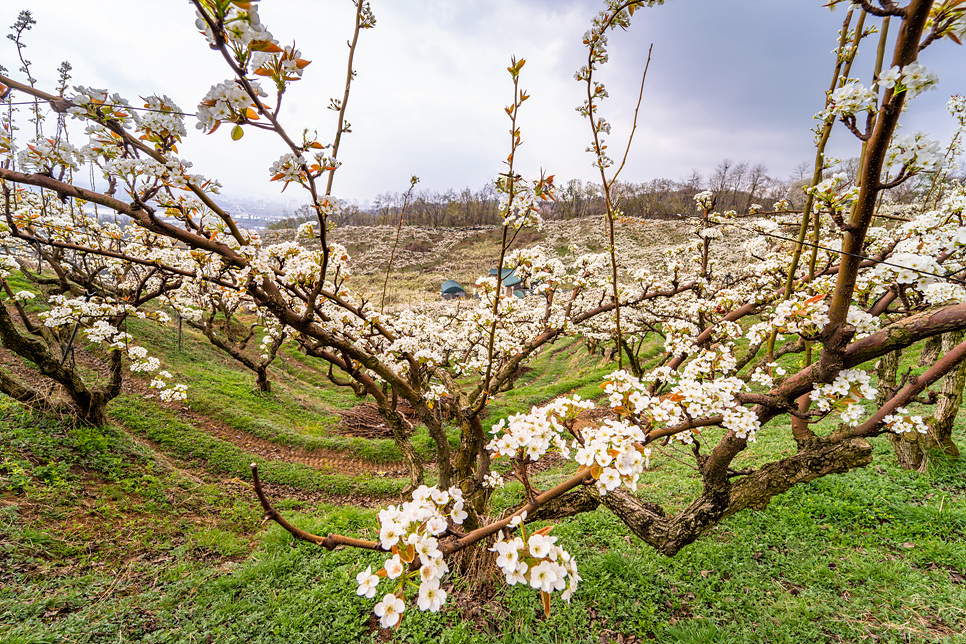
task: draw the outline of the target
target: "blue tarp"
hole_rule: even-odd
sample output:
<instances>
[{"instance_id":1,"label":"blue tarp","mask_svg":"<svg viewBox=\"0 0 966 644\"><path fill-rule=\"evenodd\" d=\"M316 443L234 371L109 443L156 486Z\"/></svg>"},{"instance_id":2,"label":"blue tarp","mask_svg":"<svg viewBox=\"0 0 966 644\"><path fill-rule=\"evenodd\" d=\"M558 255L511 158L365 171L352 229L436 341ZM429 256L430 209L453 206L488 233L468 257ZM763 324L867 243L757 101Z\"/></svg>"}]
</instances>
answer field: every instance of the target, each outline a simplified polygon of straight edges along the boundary
<instances>
[{"instance_id":1,"label":"blue tarp","mask_svg":"<svg viewBox=\"0 0 966 644\"><path fill-rule=\"evenodd\" d=\"M442 285L440 293L445 294L458 294L465 293L465 289L457 282L454 280L446 280Z\"/></svg>"},{"instance_id":2,"label":"blue tarp","mask_svg":"<svg viewBox=\"0 0 966 644\"><path fill-rule=\"evenodd\" d=\"M500 272L503 286L508 287L512 287L522 283L522 279L515 275L515 269L502 269ZM490 269L489 274L491 276L496 276L497 272L497 269Z\"/></svg>"}]
</instances>

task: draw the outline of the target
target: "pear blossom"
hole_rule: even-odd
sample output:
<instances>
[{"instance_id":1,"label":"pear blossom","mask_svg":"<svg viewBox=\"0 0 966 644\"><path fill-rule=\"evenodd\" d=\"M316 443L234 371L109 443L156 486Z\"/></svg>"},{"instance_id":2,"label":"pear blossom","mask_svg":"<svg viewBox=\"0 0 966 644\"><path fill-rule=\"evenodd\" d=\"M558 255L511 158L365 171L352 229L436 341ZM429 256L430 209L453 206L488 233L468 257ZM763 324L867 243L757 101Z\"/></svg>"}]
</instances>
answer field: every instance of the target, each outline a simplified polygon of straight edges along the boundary
<instances>
[{"instance_id":1,"label":"pear blossom","mask_svg":"<svg viewBox=\"0 0 966 644\"><path fill-rule=\"evenodd\" d=\"M405 609L405 605L404 601L393 594L387 593L381 602L377 603L374 608L374 612L376 616L380 617L380 624L382 628L390 628L396 625Z\"/></svg>"}]
</instances>

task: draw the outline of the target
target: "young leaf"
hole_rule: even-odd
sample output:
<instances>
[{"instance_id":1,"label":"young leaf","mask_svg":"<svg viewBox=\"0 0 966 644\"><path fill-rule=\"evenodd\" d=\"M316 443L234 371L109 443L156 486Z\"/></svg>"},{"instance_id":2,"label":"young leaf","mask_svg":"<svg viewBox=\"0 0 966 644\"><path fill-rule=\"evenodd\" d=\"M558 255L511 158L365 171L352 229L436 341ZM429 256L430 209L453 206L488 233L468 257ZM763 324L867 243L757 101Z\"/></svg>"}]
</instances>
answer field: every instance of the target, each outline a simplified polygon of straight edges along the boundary
<instances>
[{"instance_id":1,"label":"young leaf","mask_svg":"<svg viewBox=\"0 0 966 644\"><path fill-rule=\"evenodd\" d=\"M250 47L251 51L257 51L271 53L282 53L284 50L277 45L268 41L259 40L261 41L252 41Z\"/></svg>"},{"instance_id":2,"label":"young leaf","mask_svg":"<svg viewBox=\"0 0 966 644\"><path fill-rule=\"evenodd\" d=\"M243 129L240 125L236 124L233 128L231 132L231 136L232 140L236 141L243 137L244 133Z\"/></svg>"}]
</instances>

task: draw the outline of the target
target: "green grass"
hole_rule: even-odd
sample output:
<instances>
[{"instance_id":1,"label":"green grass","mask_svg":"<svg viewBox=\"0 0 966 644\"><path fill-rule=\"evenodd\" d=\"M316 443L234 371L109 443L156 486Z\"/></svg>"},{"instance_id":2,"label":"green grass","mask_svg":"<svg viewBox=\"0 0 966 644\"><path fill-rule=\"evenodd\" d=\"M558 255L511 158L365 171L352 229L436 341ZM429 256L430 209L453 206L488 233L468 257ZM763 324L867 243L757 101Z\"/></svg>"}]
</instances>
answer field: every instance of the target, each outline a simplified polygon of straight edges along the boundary
<instances>
[{"instance_id":1,"label":"green grass","mask_svg":"<svg viewBox=\"0 0 966 644\"><path fill-rule=\"evenodd\" d=\"M363 494L379 496L398 494L404 484L399 480L362 475L352 478L337 474L327 474L306 465L266 459L246 452L232 443L220 439L178 419L165 409L136 397L123 397L111 410L112 416L131 431L152 441L166 451L184 458L204 462L207 469L212 472L250 479L250 464L255 462L264 481L309 490L317 490L335 494Z\"/></svg>"},{"instance_id":2,"label":"green grass","mask_svg":"<svg viewBox=\"0 0 966 644\"><path fill-rule=\"evenodd\" d=\"M310 501L335 495L392 501L406 481L367 475L353 477L255 456L149 398L125 394L108 408L120 427L84 428L47 418L0 398L0 643L55 642L386 642L371 616L374 601L355 596L354 576L368 565L382 565L378 554L349 549L332 552L294 540L275 524L265 524L247 482L250 462L258 462L264 481L292 492L276 505L294 522L317 535L332 532L373 539L377 511ZM959 642L966 624L966 463L932 462L925 475L897 469L888 441L879 438L870 467L799 486L773 500L766 510L740 512L670 559L635 539L618 519L603 509L559 522L553 533L578 560L584 581L569 606L555 598L550 619L543 617L538 594L530 588L498 586L482 612L471 613L463 579L452 579L451 600L440 614L420 613L410 602L394 641L467 643L514 642L683 642L688 643ZM327 381L317 362L287 347L273 371L274 394L254 392L253 377L186 329L179 349L176 331L138 321L135 335L189 385L188 409L258 437L300 449L334 449L368 461L400 461L393 442L352 439L333 432L337 412L359 402ZM510 392L502 393L490 407L487 423L569 392L599 399L601 380L615 365L587 352L580 341L566 338L540 352ZM640 495L673 511L691 501L700 484L669 446L642 479ZM734 465L748 468L795 451L786 431L768 425ZM572 473L571 463L537 473L535 485L544 489ZM520 484L511 484L493 496L496 507L508 507L520 498ZM426 456L433 450L424 428L412 440ZM652 360L661 347L656 341L643 348L643 361ZM964 421L960 418L954 436L962 444ZM913 366L917 353L910 351L901 369ZM782 358L790 372L801 356Z\"/></svg>"},{"instance_id":3,"label":"green grass","mask_svg":"<svg viewBox=\"0 0 966 644\"><path fill-rule=\"evenodd\" d=\"M407 609L397 642L570 642L639 640L669 642L853 642L868 638L888 642L955 642L966 621L966 587L961 576L966 568L966 467L955 463L920 476L891 467L887 445L875 452L880 465L803 485L775 499L766 511L739 513L673 558L663 557L635 539L627 539L625 527L607 511L596 511L560 523L553 532L578 560L584 580L570 606L555 599L549 620L542 617L537 593L526 587L499 588L485 616L465 616L452 603L438 615ZM377 554L346 550L331 553L294 540L274 524L258 535L258 545L243 561L226 561L246 550L245 543L224 530L195 531L180 552L196 555L166 566L137 563L110 602L98 601L118 574L94 571L55 580L15 574L0 593L0 642L61 640L173 642L177 641L264 642L381 642L378 632L370 627L372 601L354 596L354 574L381 561ZM324 505L294 516L300 525L316 533L336 532L372 538L374 511ZM34 543L40 559L57 549L56 543ZM153 586L135 580L158 574ZM205 551L215 562L196 556Z\"/></svg>"}]
</instances>

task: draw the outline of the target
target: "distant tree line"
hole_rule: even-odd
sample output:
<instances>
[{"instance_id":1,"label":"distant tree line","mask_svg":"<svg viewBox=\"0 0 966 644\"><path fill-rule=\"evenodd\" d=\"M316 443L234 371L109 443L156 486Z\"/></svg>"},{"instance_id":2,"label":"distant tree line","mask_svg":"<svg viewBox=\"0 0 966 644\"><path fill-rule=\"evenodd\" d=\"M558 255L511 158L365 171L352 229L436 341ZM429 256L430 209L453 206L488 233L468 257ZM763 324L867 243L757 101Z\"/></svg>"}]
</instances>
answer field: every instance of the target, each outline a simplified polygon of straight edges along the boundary
<instances>
[{"instance_id":1,"label":"distant tree line","mask_svg":"<svg viewBox=\"0 0 966 644\"><path fill-rule=\"evenodd\" d=\"M706 178L697 169L681 180L660 178L641 183L620 182L615 186L618 206L624 215L649 219L671 219L694 211L693 196L707 189L715 195L715 209L721 212L732 210L745 213L754 204L760 204L767 212L779 200L786 199L791 209L802 207L804 200L803 188L811 181L811 162L802 162L787 178L779 179L768 175L765 165L723 159ZM492 183L477 190L469 189L440 191L426 190L414 192L405 208L404 224L436 228L499 225L500 220L496 190ZM556 201L544 207L544 219L566 220L603 214L603 199L600 184L572 179L557 186ZM333 220L338 225L396 225L404 205L404 193L385 192L377 195L373 206L364 210L353 204L344 205ZM890 191L889 198L898 203L910 203L929 187L929 175L918 181L909 181ZM268 227L274 229L291 228L317 219L309 209L300 209L291 217L278 220ZM859 163L856 158L843 161L828 172L844 172L853 180Z\"/></svg>"}]
</instances>

